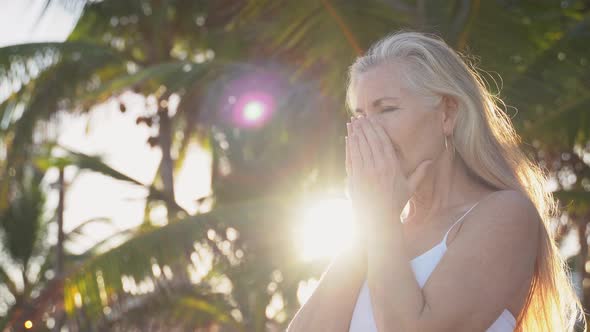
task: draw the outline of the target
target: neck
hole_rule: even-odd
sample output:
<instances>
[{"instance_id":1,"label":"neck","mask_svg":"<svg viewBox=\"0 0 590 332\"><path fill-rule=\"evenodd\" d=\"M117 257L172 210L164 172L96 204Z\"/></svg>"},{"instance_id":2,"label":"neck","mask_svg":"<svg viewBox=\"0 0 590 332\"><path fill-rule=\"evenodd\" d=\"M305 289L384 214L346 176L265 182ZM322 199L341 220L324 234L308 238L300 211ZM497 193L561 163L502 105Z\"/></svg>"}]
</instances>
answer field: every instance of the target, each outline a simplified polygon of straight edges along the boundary
<instances>
[{"instance_id":1,"label":"neck","mask_svg":"<svg viewBox=\"0 0 590 332\"><path fill-rule=\"evenodd\" d=\"M410 200L410 209L406 220L414 224L431 223L436 221L438 216L472 201L481 193L486 190L485 186L479 183L469 175L467 167L461 158L457 155L453 159L449 153L442 156L431 166L434 171L427 174Z\"/></svg>"}]
</instances>

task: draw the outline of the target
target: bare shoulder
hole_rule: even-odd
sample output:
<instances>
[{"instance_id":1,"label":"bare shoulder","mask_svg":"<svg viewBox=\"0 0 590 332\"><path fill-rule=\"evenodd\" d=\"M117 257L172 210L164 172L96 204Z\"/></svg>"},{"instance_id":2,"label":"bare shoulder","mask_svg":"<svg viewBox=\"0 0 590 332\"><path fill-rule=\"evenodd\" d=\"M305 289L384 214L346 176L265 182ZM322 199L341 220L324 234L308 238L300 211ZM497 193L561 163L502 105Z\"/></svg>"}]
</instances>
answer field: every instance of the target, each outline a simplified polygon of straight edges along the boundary
<instances>
[{"instance_id":1,"label":"bare shoulder","mask_svg":"<svg viewBox=\"0 0 590 332\"><path fill-rule=\"evenodd\" d=\"M513 249L520 250L524 250L527 246L529 251L537 246L538 233L542 225L542 221L537 209L533 202L524 193L514 190L503 190L492 193L489 197L485 197L471 213L466 217L466 221L462 231L470 234L472 241L478 241L482 236L496 238L501 243L504 241L512 241Z\"/></svg>"},{"instance_id":2,"label":"bare shoulder","mask_svg":"<svg viewBox=\"0 0 590 332\"><path fill-rule=\"evenodd\" d=\"M426 304L422 321L425 331L445 327L440 330L469 331L483 331L495 321L505 308L509 307L514 296L527 286L533 273L538 245L538 237L542 222L535 205L525 194L514 190L502 190L485 196L477 206L465 216L464 224L458 232L439 263L423 288Z\"/></svg>"},{"instance_id":3,"label":"bare shoulder","mask_svg":"<svg viewBox=\"0 0 590 332\"><path fill-rule=\"evenodd\" d=\"M541 219L535 205L525 194L515 190L502 190L493 193L486 199L484 198L479 205L473 212L472 218L479 221L476 223L470 223L475 227L497 227L508 228L513 231L524 231L530 236L532 230L540 227Z\"/></svg>"},{"instance_id":4,"label":"bare shoulder","mask_svg":"<svg viewBox=\"0 0 590 332\"><path fill-rule=\"evenodd\" d=\"M486 195L473 210L466 215L462 227L454 237L452 245L457 250L465 250L469 247L481 248L487 243L493 251L485 251L485 255L491 255L496 252L499 265L504 258L500 253L509 249L523 254L528 253L529 257L535 255L538 242L538 235L543 223L535 205L526 194L515 190L501 190Z\"/></svg>"}]
</instances>

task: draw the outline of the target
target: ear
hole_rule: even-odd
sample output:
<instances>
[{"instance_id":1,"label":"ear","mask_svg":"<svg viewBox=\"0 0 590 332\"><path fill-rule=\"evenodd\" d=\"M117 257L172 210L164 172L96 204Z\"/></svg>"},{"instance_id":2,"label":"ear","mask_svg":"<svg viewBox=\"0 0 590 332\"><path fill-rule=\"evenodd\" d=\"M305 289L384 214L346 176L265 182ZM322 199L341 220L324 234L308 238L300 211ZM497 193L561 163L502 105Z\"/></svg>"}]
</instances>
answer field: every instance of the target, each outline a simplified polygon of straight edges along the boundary
<instances>
[{"instance_id":1,"label":"ear","mask_svg":"<svg viewBox=\"0 0 590 332\"><path fill-rule=\"evenodd\" d=\"M456 98L446 95L442 97L442 120L443 131L445 135L450 135L453 131L455 124L458 111L458 103Z\"/></svg>"}]
</instances>

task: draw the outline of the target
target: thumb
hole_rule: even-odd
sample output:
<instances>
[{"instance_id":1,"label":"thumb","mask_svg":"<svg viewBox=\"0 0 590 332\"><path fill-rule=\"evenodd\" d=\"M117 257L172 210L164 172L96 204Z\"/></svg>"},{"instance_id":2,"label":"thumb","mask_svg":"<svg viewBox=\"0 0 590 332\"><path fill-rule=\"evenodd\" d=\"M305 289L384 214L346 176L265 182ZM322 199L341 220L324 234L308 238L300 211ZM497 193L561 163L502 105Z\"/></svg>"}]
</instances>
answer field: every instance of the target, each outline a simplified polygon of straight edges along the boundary
<instances>
[{"instance_id":1,"label":"thumb","mask_svg":"<svg viewBox=\"0 0 590 332\"><path fill-rule=\"evenodd\" d=\"M418 186L422 180L425 176L429 168L433 162L433 160L429 159L422 162L409 177L408 182L409 185L411 190L414 191Z\"/></svg>"}]
</instances>

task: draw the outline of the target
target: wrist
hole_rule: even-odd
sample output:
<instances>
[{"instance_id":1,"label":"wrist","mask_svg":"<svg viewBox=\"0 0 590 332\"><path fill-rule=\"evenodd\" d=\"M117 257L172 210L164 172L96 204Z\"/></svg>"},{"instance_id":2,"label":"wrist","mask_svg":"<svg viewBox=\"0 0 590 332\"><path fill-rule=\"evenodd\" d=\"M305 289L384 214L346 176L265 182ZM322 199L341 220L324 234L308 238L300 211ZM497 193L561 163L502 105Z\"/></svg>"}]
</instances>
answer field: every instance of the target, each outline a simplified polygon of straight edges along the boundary
<instances>
[{"instance_id":1,"label":"wrist","mask_svg":"<svg viewBox=\"0 0 590 332\"><path fill-rule=\"evenodd\" d=\"M393 212L385 216L372 216L367 224L367 230L370 236L387 236L392 232L401 232L401 212Z\"/></svg>"},{"instance_id":2,"label":"wrist","mask_svg":"<svg viewBox=\"0 0 590 332\"><path fill-rule=\"evenodd\" d=\"M401 244L401 241L403 241L403 235L401 225L401 216L396 218L391 218L382 222L378 222L371 225L367 228L367 232L365 237L367 246L369 248L374 247L383 248L384 246L388 246Z\"/></svg>"}]
</instances>

